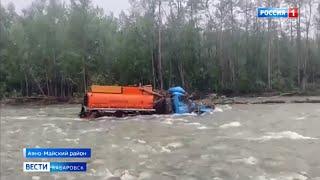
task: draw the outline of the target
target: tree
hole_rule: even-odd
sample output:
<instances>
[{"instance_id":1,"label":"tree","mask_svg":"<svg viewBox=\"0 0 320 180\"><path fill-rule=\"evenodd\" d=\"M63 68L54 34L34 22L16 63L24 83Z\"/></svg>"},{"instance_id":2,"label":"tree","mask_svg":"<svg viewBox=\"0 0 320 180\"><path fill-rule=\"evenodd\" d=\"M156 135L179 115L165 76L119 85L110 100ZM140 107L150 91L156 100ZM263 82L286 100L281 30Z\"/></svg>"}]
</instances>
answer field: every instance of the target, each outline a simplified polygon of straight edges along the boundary
<instances>
[{"instance_id":1,"label":"tree","mask_svg":"<svg viewBox=\"0 0 320 180\"><path fill-rule=\"evenodd\" d=\"M217 92L227 94L249 93L267 91L289 91L299 89L304 92L318 87L320 82L320 10L320 6L318 2L311 0L300 1L296 0L269 1L209 0L130 0L131 6L129 13L122 12L119 16L107 14L100 7L93 7L90 0L72 0L70 4L65 4L58 0L36 0L20 14L16 13L13 3L6 7L0 6L1 19L0 24L0 73L1 77L0 86L1 96L32 96L36 95L65 97L80 95L87 91L87 86L94 84L116 84L120 85L145 84L151 84L158 89L165 89L172 86L181 85L190 91L197 90L205 92ZM257 18L255 7L266 6L279 6L285 4L290 7L296 6L305 12L297 19L270 20Z\"/></svg>"}]
</instances>

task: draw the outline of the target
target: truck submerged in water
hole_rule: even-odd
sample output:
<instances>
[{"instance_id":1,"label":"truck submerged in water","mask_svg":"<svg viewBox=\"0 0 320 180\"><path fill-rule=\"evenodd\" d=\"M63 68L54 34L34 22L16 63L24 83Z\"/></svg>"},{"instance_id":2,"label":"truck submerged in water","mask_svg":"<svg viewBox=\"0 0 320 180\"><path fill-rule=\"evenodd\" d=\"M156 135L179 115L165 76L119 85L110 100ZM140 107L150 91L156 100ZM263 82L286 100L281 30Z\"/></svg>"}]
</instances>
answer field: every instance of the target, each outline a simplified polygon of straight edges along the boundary
<instances>
[{"instance_id":1,"label":"truck submerged in water","mask_svg":"<svg viewBox=\"0 0 320 180\"><path fill-rule=\"evenodd\" d=\"M200 114L206 112L211 112L214 107L211 107L197 104L188 98L186 91L180 87L171 87L168 91L159 93L154 91L151 85L141 86L104 86L92 85L89 92L85 94L80 114L80 117L85 118L94 118L102 116L112 116L121 117L131 115L163 114L174 114L196 113Z\"/></svg>"}]
</instances>

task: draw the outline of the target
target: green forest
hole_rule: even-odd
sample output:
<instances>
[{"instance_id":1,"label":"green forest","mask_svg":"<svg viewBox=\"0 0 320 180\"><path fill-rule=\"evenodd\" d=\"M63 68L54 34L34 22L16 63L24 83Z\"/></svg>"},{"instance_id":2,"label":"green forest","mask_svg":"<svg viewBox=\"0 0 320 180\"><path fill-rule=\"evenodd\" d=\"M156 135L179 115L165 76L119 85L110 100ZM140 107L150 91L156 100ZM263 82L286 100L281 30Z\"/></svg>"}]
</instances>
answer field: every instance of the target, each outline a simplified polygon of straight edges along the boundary
<instances>
[{"instance_id":1,"label":"green forest","mask_svg":"<svg viewBox=\"0 0 320 180\"><path fill-rule=\"evenodd\" d=\"M130 0L130 9L122 12L118 15L108 13L88 0L72 0L68 1L50 0L36 0L19 14L13 4L0 5L0 97L44 96L69 97L83 94L91 84L110 85L125 85L152 84L155 89L166 89L171 86L180 85L190 91L243 94L272 91L282 92L293 91L302 92L320 88L320 2L316 0ZM299 7L299 19L265 19L257 18L256 7Z\"/></svg>"}]
</instances>

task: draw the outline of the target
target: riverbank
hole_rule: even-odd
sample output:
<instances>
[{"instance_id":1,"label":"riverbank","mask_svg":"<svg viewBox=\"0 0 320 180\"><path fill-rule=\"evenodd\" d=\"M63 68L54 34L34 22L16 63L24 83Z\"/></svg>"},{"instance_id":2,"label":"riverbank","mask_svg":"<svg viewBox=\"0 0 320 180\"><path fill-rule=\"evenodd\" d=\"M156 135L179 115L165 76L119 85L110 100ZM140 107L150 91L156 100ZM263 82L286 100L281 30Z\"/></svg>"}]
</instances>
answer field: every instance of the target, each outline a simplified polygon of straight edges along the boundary
<instances>
[{"instance_id":1,"label":"riverbank","mask_svg":"<svg viewBox=\"0 0 320 180\"><path fill-rule=\"evenodd\" d=\"M22 105L26 104L35 105L41 105L60 104L81 104L83 99L84 98L76 97L46 97L37 96L33 97L23 97L7 98L0 100L0 104L15 105Z\"/></svg>"},{"instance_id":2,"label":"riverbank","mask_svg":"<svg viewBox=\"0 0 320 180\"><path fill-rule=\"evenodd\" d=\"M223 104L267 104L294 103L320 103L320 96L283 96L277 95L279 96L273 96L253 97L228 97L222 96L218 97L214 96L209 96L203 99L199 100L196 101L198 102L206 105Z\"/></svg>"}]
</instances>

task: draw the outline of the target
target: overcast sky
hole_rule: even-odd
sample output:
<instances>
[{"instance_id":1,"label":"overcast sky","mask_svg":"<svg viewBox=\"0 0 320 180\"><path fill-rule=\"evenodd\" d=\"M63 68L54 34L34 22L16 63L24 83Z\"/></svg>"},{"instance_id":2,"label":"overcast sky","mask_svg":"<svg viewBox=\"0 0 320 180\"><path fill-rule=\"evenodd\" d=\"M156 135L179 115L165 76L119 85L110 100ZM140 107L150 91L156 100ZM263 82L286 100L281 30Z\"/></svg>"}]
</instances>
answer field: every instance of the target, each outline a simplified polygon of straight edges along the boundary
<instances>
[{"instance_id":1,"label":"overcast sky","mask_svg":"<svg viewBox=\"0 0 320 180\"><path fill-rule=\"evenodd\" d=\"M107 14L109 12L114 12L115 15L118 15L121 11L122 10L126 10L129 8L129 4L128 0L91 0L93 4L103 8ZM6 7L9 2L13 2L16 8L16 10L19 14L20 13L22 9L26 8L30 5L33 0L0 0L1 4L2 4ZM69 2L69 0L60 0L63 1Z\"/></svg>"}]
</instances>

